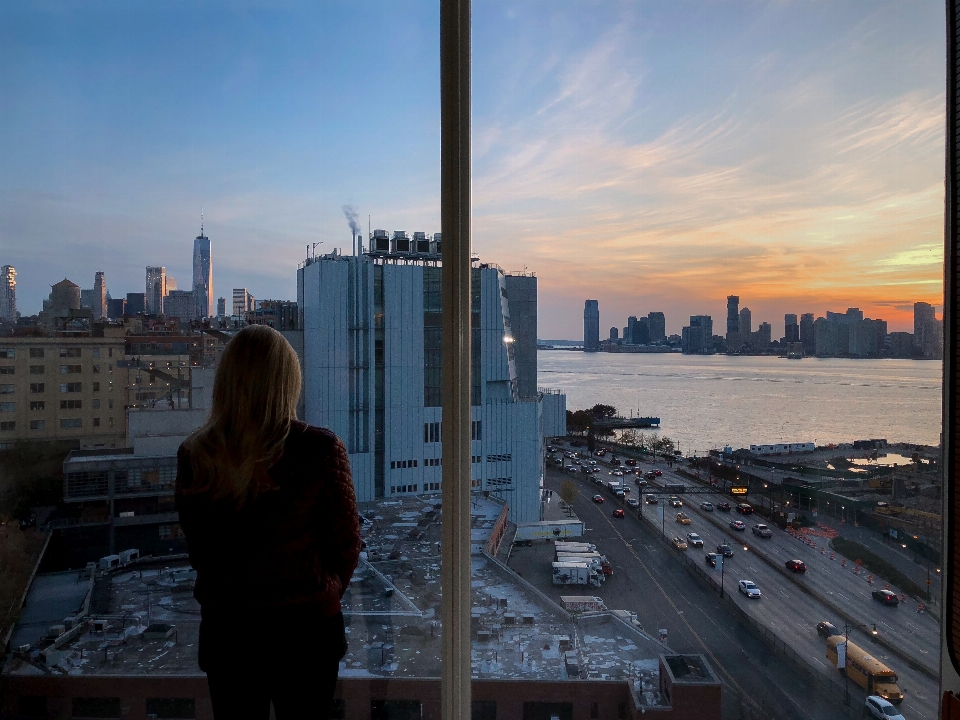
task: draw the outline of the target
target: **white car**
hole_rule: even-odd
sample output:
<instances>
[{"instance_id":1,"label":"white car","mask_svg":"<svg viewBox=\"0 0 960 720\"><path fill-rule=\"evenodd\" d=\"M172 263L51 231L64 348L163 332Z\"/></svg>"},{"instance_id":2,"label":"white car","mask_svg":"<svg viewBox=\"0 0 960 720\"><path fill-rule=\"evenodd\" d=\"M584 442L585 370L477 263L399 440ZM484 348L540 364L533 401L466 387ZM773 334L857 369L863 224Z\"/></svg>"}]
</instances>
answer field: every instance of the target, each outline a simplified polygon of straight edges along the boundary
<instances>
[{"instance_id":1,"label":"white car","mask_svg":"<svg viewBox=\"0 0 960 720\"><path fill-rule=\"evenodd\" d=\"M611 472L612 477L613 476L621 477L623 476L623 472L619 470L615 470Z\"/></svg>"},{"instance_id":2,"label":"white car","mask_svg":"<svg viewBox=\"0 0 960 720\"><path fill-rule=\"evenodd\" d=\"M895 706L888 701L879 696L867 696L865 704L865 710L870 717L880 720L904 720L903 716Z\"/></svg>"},{"instance_id":3,"label":"white car","mask_svg":"<svg viewBox=\"0 0 960 720\"><path fill-rule=\"evenodd\" d=\"M738 583L738 590L744 594L749 598L754 598L758 599L761 597L761 593L758 587L752 581L746 580L740 580Z\"/></svg>"},{"instance_id":4,"label":"white car","mask_svg":"<svg viewBox=\"0 0 960 720\"><path fill-rule=\"evenodd\" d=\"M639 501L635 498L630 497L632 498L627 498L626 502L628 506L632 508L636 508L639 507Z\"/></svg>"},{"instance_id":5,"label":"white car","mask_svg":"<svg viewBox=\"0 0 960 720\"><path fill-rule=\"evenodd\" d=\"M698 547L702 548L704 545L702 538L696 533L692 532L687 534L688 544L694 547Z\"/></svg>"}]
</instances>

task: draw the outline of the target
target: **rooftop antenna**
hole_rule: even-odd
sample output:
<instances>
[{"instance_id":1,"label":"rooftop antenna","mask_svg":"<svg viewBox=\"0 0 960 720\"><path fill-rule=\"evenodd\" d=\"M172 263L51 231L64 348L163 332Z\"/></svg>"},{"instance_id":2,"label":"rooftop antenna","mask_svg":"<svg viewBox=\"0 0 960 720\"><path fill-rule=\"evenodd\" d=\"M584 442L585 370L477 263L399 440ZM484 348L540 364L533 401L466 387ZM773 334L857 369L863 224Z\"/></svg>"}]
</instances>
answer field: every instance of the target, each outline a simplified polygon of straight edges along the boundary
<instances>
[{"instance_id":1,"label":"rooftop antenna","mask_svg":"<svg viewBox=\"0 0 960 720\"><path fill-rule=\"evenodd\" d=\"M201 205L201 237L203 237L203 208Z\"/></svg>"}]
</instances>

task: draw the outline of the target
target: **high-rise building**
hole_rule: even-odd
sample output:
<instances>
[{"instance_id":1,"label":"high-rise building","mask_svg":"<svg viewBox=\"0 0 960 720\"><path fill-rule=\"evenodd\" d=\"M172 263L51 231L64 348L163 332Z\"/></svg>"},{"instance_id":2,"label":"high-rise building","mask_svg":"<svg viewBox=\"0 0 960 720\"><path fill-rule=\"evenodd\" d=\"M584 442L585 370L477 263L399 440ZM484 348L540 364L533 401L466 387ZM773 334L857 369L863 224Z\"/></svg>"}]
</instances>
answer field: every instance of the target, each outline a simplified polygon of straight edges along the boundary
<instances>
[{"instance_id":1,"label":"high-rise building","mask_svg":"<svg viewBox=\"0 0 960 720\"><path fill-rule=\"evenodd\" d=\"M727 297L727 311L726 330L727 334L739 332L739 296L731 295Z\"/></svg>"},{"instance_id":2,"label":"high-rise building","mask_svg":"<svg viewBox=\"0 0 960 720\"><path fill-rule=\"evenodd\" d=\"M107 304L107 317L110 319L117 319L122 317L126 312L126 298L109 298Z\"/></svg>"},{"instance_id":3,"label":"high-rise building","mask_svg":"<svg viewBox=\"0 0 960 720\"><path fill-rule=\"evenodd\" d=\"M800 342L800 328L798 322L797 314L785 314L785 326L784 341L787 343L796 342Z\"/></svg>"},{"instance_id":4,"label":"high-rise building","mask_svg":"<svg viewBox=\"0 0 960 720\"><path fill-rule=\"evenodd\" d=\"M313 258L298 271L298 304L303 313L304 420L331 429L343 439L349 454L357 496L361 502L387 497L441 492L441 351L442 345L441 268L435 255L394 264L375 251L359 256L330 255ZM476 318L472 336L471 490L508 499L511 522L525 522L541 520L540 488L544 470L544 437L565 433L565 396L544 392L526 400L520 395L518 363L530 363L529 376L536 377L536 353L520 358L514 346L527 344L526 332L536 329L521 309L516 323L506 274L492 263L471 269L471 304Z\"/></svg>"},{"instance_id":5,"label":"high-rise building","mask_svg":"<svg viewBox=\"0 0 960 720\"><path fill-rule=\"evenodd\" d=\"M769 349L772 341L772 328L770 324L766 322L762 322L758 327L754 342L754 348L764 350Z\"/></svg>"},{"instance_id":6,"label":"high-rise building","mask_svg":"<svg viewBox=\"0 0 960 720\"><path fill-rule=\"evenodd\" d=\"M106 319L108 315L107 310L106 288L104 272L98 270L95 274L95 280L93 290L93 295L91 308L93 311L93 316L94 320L99 320Z\"/></svg>"},{"instance_id":7,"label":"high-rise building","mask_svg":"<svg viewBox=\"0 0 960 720\"><path fill-rule=\"evenodd\" d=\"M589 299L585 301L584 316L584 331L583 340L585 352L596 352L600 350L599 329L599 308L598 301Z\"/></svg>"},{"instance_id":8,"label":"high-rise building","mask_svg":"<svg viewBox=\"0 0 960 720\"><path fill-rule=\"evenodd\" d=\"M537 278L534 274L518 273L505 275L505 287L509 304L515 362L517 373L517 385L519 397L529 399L536 398L538 394L537 363L537 352L536 341L537 337L538 289Z\"/></svg>"},{"instance_id":9,"label":"high-rise building","mask_svg":"<svg viewBox=\"0 0 960 720\"><path fill-rule=\"evenodd\" d=\"M707 343L712 342L713 332L713 324L712 317L707 315L699 315L695 316L690 316L690 327L700 327L704 329L704 333Z\"/></svg>"},{"instance_id":10,"label":"high-rise building","mask_svg":"<svg viewBox=\"0 0 960 720\"><path fill-rule=\"evenodd\" d=\"M942 322L936 318L934 306L924 302L915 302L914 307L914 344L919 355L925 358L934 359L941 358L943 350L943 333Z\"/></svg>"},{"instance_id":11,"label":"high-rise building","mask_svg":"<svg viewBox=\"0 0 960 720\"><path fill-rule=\"evenodd\" d=\"M146 312L149 314L162 314L164 311L163 303L167 294L166 277L166 269L162 266L148 266L146 269L146 286L145 290L146 302Z\"/></svg>"},{"instance_id":12,"label":"high-rise building","mask_svg":"<svg viewBox=\"0 0 960 720\"><path fill-rule=\"evenodd\" d=\"M609 341L616 342L619 338L619 329L615 326L610 328L609 333Z\"/></svg>"},{"instance_id":13,"label":"high-rise building","mask_svg":"<svg viewBox=\"0 0 960 720\"><path fill-rule=\"evenodd\" d=\"M661 342L666 340L665 325L665 315L661 312L650 312L647 317L649 328L649 342L654 343Z\"/></svg>"},{"instance_id":14,"label":"high-rise building","mask_svg":"<svg viewBox=\"0 0 960 720\"><path fill-rule=\"evenodd\" d=\"M14 267L10 265L4 265L0 270L0 318L13 322L17 321L18 314L16 304L16 271Z\"/></svg>"},{"instance_id":15,"label":"high-rise building","mask_svg":"<svg viewBox=\"0 0 960 720\"><path fill-rule=\"evenodd\" d=\"M129 315L134 315L147 312L146 305L146 293L127 293L126 298L126 303L125 312Z\"/></svg>"},{"instance_id":16,"label":"high-rise building","mask_svg":"<svg viewBox=\"0 0 960 720\"><path fill-rule=\"evenodd\" d=\"M816 351L815 336L815 317L813 313L805 313L801 315L799 327L799 337L803 347L803 351L805 355L814 355Z\"/></svg>"},{"instance_id":17,"label":"high-rise building","mask_svg":"<svg viewBox=\"0 0 960 720\"><path fill-rule=\"evenodd\" d=\"M226 301L224 297L219 297L217 303L217 317L224 317L226 314Z\"/></svg>"},{"instance_id":18,"label":"high-rise building","mask_svg":"<svg viewBox=\"0 0 960 720\"><path fill-rule=\"evenodd\" d=\"M210 318L213 307L214 288L213 283L211 246L210 239L204 235L201 221L201 233L194 239L193 264L193 294L195 305L194 315L198 319Z\"/></svg>"},{"instance_id":19,"label":"high-rise building","mask_svg":"<svg viewBox=\"0 0 960 720\"><path fill-rule=\"evenodd\" d=\"M255 310L255 298L248 292L246 288L233 288L232 316L243 316L246 312Z\"/></svg>"}]
</instances>

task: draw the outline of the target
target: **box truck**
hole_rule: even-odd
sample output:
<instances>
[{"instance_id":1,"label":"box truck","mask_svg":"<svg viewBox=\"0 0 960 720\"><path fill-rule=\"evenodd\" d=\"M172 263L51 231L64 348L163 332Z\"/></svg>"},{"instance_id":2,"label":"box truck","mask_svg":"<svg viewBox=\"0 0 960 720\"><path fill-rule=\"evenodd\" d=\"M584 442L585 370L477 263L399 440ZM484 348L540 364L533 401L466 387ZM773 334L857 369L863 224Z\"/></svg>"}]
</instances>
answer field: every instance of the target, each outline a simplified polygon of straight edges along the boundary
<instances>
[{"instance_id":1,"label":"box truck","mask_svg":"<svg viewBox=\"0 0 960 720\"><path fill-rule=\"evenodd\" d=\"M588 563L583 562L573 563L567 563L553 562L553 584L558 585L578 585L599 587L600 583L600 577L597 571L593 570Z\"/></svg>"},{"instance_id":2,"label":"box truck","mask_svg":"<svg viewBox=\"0 0 960 720\"><path fill-rule=\"evenodd\" d=\"M517 526L514 542L518 544L531 545L533 540L544 540L569 537L578 537L582 536L584 528L582 520L567 520L545 521L521 524Z\"/></svg>"}]
</instances>

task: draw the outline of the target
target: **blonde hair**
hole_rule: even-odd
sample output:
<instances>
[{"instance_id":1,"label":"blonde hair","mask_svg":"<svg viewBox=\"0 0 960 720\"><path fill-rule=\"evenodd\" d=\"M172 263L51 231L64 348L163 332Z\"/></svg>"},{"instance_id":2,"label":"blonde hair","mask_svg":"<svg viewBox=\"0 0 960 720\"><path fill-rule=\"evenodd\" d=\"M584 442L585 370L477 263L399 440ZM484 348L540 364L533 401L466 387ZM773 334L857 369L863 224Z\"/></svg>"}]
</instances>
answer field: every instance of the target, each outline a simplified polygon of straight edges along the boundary
<instances>
[{"instance_id":1,"label":"blonde hair","mask_svg":"<svg viewBox=\"0 0 960 720\"><path fill-rule=\"evenodd\" d=\"M231 500L241 507L270 482L266 471L280 459L292 422L296 420L296 408L301 390L301 370L296 352L281 334L268 326L252 325L243 329L229 341L223 353L215 375L211 413L207 422L184 443L190 454L194 482L189 490L196 492L209 492L214 498Z\"/></svg>"}]
</instances>

